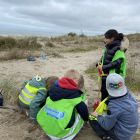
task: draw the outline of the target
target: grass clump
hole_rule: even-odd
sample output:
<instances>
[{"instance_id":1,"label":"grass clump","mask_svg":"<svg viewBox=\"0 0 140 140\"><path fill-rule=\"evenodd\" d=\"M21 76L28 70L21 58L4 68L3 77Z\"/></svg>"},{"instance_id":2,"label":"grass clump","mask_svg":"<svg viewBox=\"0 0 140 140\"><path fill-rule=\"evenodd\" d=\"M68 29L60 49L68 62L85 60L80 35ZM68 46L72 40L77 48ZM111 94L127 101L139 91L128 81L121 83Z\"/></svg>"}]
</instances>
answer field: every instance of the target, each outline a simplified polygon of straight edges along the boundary
<instances>
[{"instance_id":1,"label":"grass clump","mask_svg":"<svg viewBox=\"0 0 140 140\"><path fill-rule=\"evenodd\" d=\"M140 91L140 73L139 72L135 72L135 70L130 68L127 69L126 83L127 87L133 91Z\"/></svg>"},{"instance_id":2,"label":"grass clump","mask_svg":"<svg viewBox=\"0 0 140 140\"><path fill-rule=\"evenodd\" d=\"M42 45L38 43L37 38L38 37L24 37L20 38L8 37L0 37L0 50L7 50L11 49L10 50L14 48L25 49L31 50L38 49L42 47Z\"/></svg>"},{"instance_id":3,"label":"grass clump","mask_svg":"<svg viewBox=\"0 0 140 140\"><path fill-rule=\"evenodd\" d=\"M54 48L57 46L53 43L49 41L50 42L46 42L45 46L47 47Z\"/></svg>"},{"instance_id":4,"label":"grass clump","mask_svg":"<svg viewBox=\"0 0 140 140\"><path fill-rule=\"evenodd\" d=\"M6 79L5 79L1 81L0 82L0 90L1 88L4 92L4 96L3 94L4 98L4 103L7 104L17 104L18 95L19 91L19 89L17 89L17 85L14 81L13 83L13 78L11 77Z\"/></svg>"},{"instance_id":5,"label":"grass clump","mask_svg":"<svg viewBox=\"0 0 140 140\"><path fill-rule=\"evenodd\" d=\"M25 50L23 50L23 51L16 48L15 48L11 50L10 50L4 55L0 57L1 62L2 61L7 60L19 59L22 59L27 57L27 54Z\"/></svg>"},{"instance_id":6,"label":"grass clump","mask_svg":"<svg viewBox=\"0 0 140 140\"><path fill-rule=\"evenodd\" d=\"M70 52L75 53L82 52L86 52L98 49L100 47L96 46L90 46L88 47L73 47L65 50L64 52Z\"/></svg>"}]
</instances>

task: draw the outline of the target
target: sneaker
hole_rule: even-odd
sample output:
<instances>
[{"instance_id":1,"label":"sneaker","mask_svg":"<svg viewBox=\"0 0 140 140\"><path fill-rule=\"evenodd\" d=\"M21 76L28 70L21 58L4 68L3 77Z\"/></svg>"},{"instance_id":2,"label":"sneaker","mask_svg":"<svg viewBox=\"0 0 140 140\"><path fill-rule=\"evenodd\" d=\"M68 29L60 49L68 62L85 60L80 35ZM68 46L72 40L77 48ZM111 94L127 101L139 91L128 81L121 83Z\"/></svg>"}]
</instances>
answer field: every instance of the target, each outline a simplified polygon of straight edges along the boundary
<instances>
[{"instance_id":1,"label":"sneaker","mask_svg":"<svg viewBox=\"0 0 140 140\"><path fill-rule=\"evenodd\" d=\"M109 136L104 136L103 135L102 140L112 140L114 139Z\"/></svg>"}]
</instances>

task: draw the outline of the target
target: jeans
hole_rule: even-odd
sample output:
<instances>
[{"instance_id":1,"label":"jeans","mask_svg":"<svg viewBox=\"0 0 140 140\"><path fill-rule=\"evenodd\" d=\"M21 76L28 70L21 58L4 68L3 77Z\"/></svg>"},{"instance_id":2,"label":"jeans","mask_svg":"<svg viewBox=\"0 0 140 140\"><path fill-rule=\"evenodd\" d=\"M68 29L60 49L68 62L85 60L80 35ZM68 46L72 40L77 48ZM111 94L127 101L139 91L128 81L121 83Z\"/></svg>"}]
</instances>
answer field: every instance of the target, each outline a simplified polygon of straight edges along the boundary
<instances>
[{"instance_id":1,"label":"jeans","mask_svg":"<svg viewBox=\"0 0 140 140\"><path fill-rule=\"evenodd\" d=\"M113 132L112 131L108 131L102 128L98 122L97 120L89 120L89 122L92 128L100 138L104 138L102 137L107 136L111 137L111 140L117 140L117 139Z\"/></svg>"}]
</instances>

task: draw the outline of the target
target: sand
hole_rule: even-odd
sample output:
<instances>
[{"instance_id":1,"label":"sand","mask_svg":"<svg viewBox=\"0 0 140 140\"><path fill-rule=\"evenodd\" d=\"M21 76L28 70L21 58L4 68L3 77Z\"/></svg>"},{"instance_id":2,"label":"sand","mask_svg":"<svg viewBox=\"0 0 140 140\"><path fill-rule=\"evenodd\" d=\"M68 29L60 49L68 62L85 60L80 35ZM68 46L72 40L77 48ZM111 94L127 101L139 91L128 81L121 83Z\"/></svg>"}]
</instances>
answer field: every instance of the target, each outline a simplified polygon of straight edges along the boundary
<instances>
[{"instance_id":1,"label":"sand","mask_svg":"<svg viewBox=\"0 0 140 140\"><path fill-rule=\"evenodd\" d=\"M0 68L1 80L11 76L14 77L15 81L16 81L17 85L19 85L25 80L35 75L40 75L44 77L50 76L52 75L63 76L64 72L69 69L76 69L81 72L84 76L85 80L85 86L88 91L89 108L91 111L91 108L93 101L97 96L97 92L93 91L98 89L97 83L98 82L93 80L88 76L86 75L84 71L88 68L89 65L98 61L102 53L97 50L98 51L93 51L82 53L68 53L60 54L65 57L61 58L47 57L47 60L42 60L39 58L34 62L30 62L25 59L20 60L16 60L6 61L0 62ZM23 115L18 112L8 109L0 109L0 139L3 140L50 140L43 133L40 128L38 128ZM99 139L92 130L89 124L85 124L84 128L83 128L75 139L76 140L99 140ZM135 140L137 140L140 138L135 138Z\"/></svg>"}]
</instances>

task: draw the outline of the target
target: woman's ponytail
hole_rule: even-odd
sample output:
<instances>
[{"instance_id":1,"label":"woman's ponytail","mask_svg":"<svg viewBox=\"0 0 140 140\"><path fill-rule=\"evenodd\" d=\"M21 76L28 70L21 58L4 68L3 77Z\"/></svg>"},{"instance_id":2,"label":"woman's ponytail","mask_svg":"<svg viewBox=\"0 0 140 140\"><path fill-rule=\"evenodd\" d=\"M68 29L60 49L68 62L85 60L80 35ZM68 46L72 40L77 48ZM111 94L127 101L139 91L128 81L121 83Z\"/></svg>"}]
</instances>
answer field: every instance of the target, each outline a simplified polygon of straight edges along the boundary
<instances>
[{"instance_id":1,"label":"woman's ponytail","mask_svg":"<svg viewBox=\"0 0 140 140\"><path fill-rule=\"evenodd\" d=\"M124 37L123 33L119 33L118 36L118 40L122 41L124 38Z\"/></svg>"}]
</instances>

